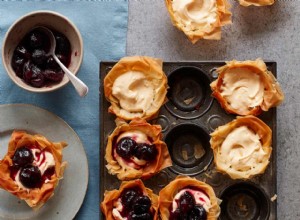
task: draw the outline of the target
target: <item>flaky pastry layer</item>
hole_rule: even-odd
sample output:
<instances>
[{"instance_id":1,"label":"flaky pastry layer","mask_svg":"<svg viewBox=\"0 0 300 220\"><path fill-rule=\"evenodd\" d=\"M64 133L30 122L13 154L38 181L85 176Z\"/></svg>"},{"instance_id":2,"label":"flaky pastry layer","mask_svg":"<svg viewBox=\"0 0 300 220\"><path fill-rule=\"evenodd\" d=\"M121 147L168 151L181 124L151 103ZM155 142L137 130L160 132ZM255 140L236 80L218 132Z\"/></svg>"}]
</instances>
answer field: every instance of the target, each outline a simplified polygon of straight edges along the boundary
<instances>
[{"instance_id":1,"label":"flaky pastry layer","mask_svg":"<svg viewBox=\"0 0 300 220\"><path fill-rule=\"evenodd\" d=\"M218 217L220 213L219 201L215 194L215 193L212 187L207 184L203 182L187 176L179 176L174 180L172 181L159 192L159 213L162 220L168 220L170 216L169 208L171 207L174 198L177 193L184 188L191 187L198 189L205 192L208 195L212 205L207 214L207 220L216 220Z\"/></svg>"},{"instance_id":2,"label":"flaky pastry layer","mask_svg":"<svg viewBox=\"0 0 300 220\"><path fill-rule=\"evenodd\" d=\"M249 179L256 175L264 173L270 161L269 160L272 150L271 143L272 145L272 132L268 125L258 118L254 116L246 116L244 117L238 117L234 120L222 126L219 126L214 132L210 134L211 136L210 144L214 154L214 161L216 168L219 172L227 174L233 179ZM259 158L257 163L252 165L251 169L245 170L238 170L233 166L228 168L228 164L224 162L228 157L228 155L221 155L221 148L223 143L227 137L233 130L243 126L245 126L256 134L257 134L260 139L261 147L264 153L262 158ZM243 136L239 138L244 138Z\"/></svg>"},{"instance_id":3,"label":"flaky pastry layer","mask_svg":"<svg viewBox=\"0 0 300 220\"><path fill-rule=\"evenodd\" d=\"M172 165L172 162L168 150L167 145L161 140L162 136L161 131L161 126L157 125L152 125L146 122L145 120L136 118L132 120L129 124L125 123L118 126L108 138L106 149L105 158L107 162L107 166L108 172L114 175L117 175L118 179L123 180L129 180L137 178L145 179L149 178L163 169ZM154 161L148 162L145 166L140 169L136 169L121 165L117 161L113 156L113 148L114 140L121 134L128 131L134 131L136 130L140 131L148 136L152 140L152 144L155 145L158 152L156 157Z\"/></svg>"},{"instance_id":4,"label":"flaky pastry layer","mask_svg":"<svg viewBox=\"0 0 300 220\"><path fill-rule=\"evenodd\" d=\"M132 188L137 188L141 189L144 194L150 198L152 204L151 205L150 211L154 214L154 218L152 219L156 220L157 219L158 201L158 196L152 192L152 190L148 188L146 188L141 180L137 179L137 180L126 181L122 182L120 187L119 190L105 191L104 195L104 199L101 203L101 209L107 220L113 220L114 218L112 214L112 211L114 207L114 203L120 198L122 193L125 189Z\"/></svg>"},{"instance_id":5,"label":"flaky pastry layer","mask_svg":"<svg viewBox=\"0 0 300 220\"><path fill-rule=\"evenodd\" d=\"M259 115L263 111L268 111L270 108L275 107L282 103L284 99L284 95L279 84L274 76L272 72L268 71L267 67L263 60L259 59L253 61L249 60L245 61L239 61L235 60L227 62L225 65L217 69L218 77L216 80L211 83L212 94L219 102L222 107L229 113L240 115ZM226 74L230 74L230 72L235 69L244 69L253 73L253 76L257 75L263 84L264 89L263 94L263 100L261 104L257 106L253 107L249 107L247 111L240 109L234 109L226 98L221 94L222 92L223 80Z\"/></svg>"},{"instance_id":6,"label":"flaky pastry layer","mask_svg":"<svg viewBox=\"0 0 300 220\"><path fill-rule=\"evenodd\" d=\"M274 4L275 0L239 0L240 5L245 6L252 6L250 5L257 6L266 6Z\"/></svg>"},{"instance_id":7,"label":"flaky pastry layer","mask_svg":"<svg viewBox=\"0 0 300 220\"><path fill-rule=\"evenodd\" d=\"M62 149L68 145L64 142L60 142L54 143L48 140L43 136L38 134L34 135L30 135L23 131L14 131L12 134L9 142L8 151L3 160L0 161L0 187L16 196L21 200L25 200L28 205L36 210L45 204L47 200L53 196L55 187L58 185L59 180L63 178L64 169L65 169L67 162L62 162ZM44 183L41 188L27 189L20 188L15 181L11 178L10 173L10 168L13 164L12 159L16 150L21 147L28 146L32 145L38 147L42 150L48 151L53 155L55 162L55 173L51 177L49 181Z\"/></svg>"},{"instance_id":8,"label":"flaky pastry layer","mask_svg":"<svg viewBox=\"0 0 300 220\"><path fill-rule=\"evenodd\" d=\"M175 14L172 4L173 4L173 0L165 0L169 14L170 14L171 20L174 26L176 26L179 30L183 31L188 38L193 44L197 42L199 39L220 40L221 38L221 27L232 23L231 18L231 13L229 10L231 6L230 5L227 0L208 0L211 1L215 1L214 5L215 3L216 18L214 22L208 26L202 27L200 25L192 30L186 27L186 25L181 22L179 17ZM194 4L199 4L194 1ZM193 23L193 21L189 22Z\"/></svg>"},{"instance_id":9,"label":"flaky pastry layer","mask_svg":"<svg viewBox=\"0 0 300 220\"><path fill-rule=\"evenodd\" d=\"M153 118L158 112L160 108L166 100L167 86L167 78L165 74L162 69L162 60L150 57L144 56L136 56L132 57L125 57L120 60L109 72L104 79L104 92L106 99L112 104L109 108L109 112L113 113L118 117L126 120L130 120L137 117L142 118L147 120ZM143 111L132 112L125 109L121 107L119 99L113 95L113 86L118 77L129 72L137 72L142 74L153 89L154 96L152 100L150 100L151 106L147 109L143 109ZM129 87L130 91L140 94L140 92L133 89Z\"/></svg>"}]
</instances>

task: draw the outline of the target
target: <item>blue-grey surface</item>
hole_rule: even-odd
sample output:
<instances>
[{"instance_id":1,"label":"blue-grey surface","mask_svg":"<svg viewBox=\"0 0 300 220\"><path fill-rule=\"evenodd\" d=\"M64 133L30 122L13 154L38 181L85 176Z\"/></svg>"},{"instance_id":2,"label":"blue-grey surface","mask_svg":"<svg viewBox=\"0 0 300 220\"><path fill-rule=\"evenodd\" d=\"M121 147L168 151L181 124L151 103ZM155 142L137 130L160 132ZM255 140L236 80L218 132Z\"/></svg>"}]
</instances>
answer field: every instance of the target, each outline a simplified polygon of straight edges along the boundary
<instances>
[{"instance_id":1,"label":"blue-grey surface","mask_svg":"<svg viewBox=\"0 0 300 220\"><path fill-rule=\"evenodd\" d=\"M277 153L278 205L278 219L300 219L300 173L299 169L300 165L300 140L299 136L300 112L300 64L299 60L300 54L300 0L277 0L273 6L263 7L242 7L235 1L231 0L233 17L233 24L223 28L222 39L218 41L201 41L194 45L189 42L183 33L176 29L172 25L163 0L129 0L129 21L127 41L127 55L146 55L158 57L167 61L208 60L254 59L261 57L266 60L273 60L277 62L278 68L278 79L285 93L285 101L278 109Z\"/></svg>"},{"instance_id":2,"label":"blue-grey surface","mask_svg":"<svg viewBox=\"0 0 300 220\"><path fill-rule=\"evenodd\" d=\"M36 105L46 109L54 113L63 119L75 130L82 141L88 157L89 163L89 181L88 190L82 207L75 219L99 219L99 109L99 60L116 60L125 55L128 4L126 0L112 0L110 1L27 1L0 1L0 45L2 46L3 39L6 32L10 25L19 17L29 12L36 10L52 10L60 13L68 17L73 21L80 31L83 37L84 45L84 56L82 65L78 75L89 87L89 94L84 98L80 98L70 83L65 87L57 91L46 94L37 94L28 92L16 86L9 78L4 69L2 63L0 66L0 104L15 103L28 103Z\"/></svg>"}]
</instances>

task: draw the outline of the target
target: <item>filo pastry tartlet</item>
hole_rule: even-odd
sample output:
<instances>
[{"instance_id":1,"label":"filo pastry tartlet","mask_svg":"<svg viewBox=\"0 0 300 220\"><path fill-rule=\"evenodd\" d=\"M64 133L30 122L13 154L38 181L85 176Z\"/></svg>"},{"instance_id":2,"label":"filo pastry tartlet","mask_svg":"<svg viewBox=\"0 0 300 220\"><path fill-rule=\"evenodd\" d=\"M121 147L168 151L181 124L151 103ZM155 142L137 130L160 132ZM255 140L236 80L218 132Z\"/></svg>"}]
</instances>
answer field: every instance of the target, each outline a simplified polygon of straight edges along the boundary
<instances>
[{"instance_id":1,"label":"filo pastry tartlet","mask_svg":"<svg viewBox=\"0 0 300 220\"><path fill-rule=\"evenodd\" d=\"M189 219L199 219L216 220L220 213L219 200L216 196L212 187L207 184L203 182L190 177L184 176L179 176L171 182L166 186L159 192L159 213L162 220L177 219L188 219L187 216L189 216Z\"/></svg>"},{"instance_id":2,"label":"filo pastry tartlet","mask_svg":"<svg viewBox=\"0 0 300 220\"><path fill-rule=\"evenodd\" d=\"M47 202L47 200L53 196L55 187L56 187L60 179L62 179L66 163L67 162L62 162L62 149L68 145L64 142L60 142L54 143L48 140L43 135L31 135L21 131L14 131L9 142L8 151L3 160L0 161L0 187L16 196L21 200L25 200L28 205L33 208L38 209Z\"/></svg>"},{"instance_id":3,"label":"filo pastry tartlet","mask_svg":"<svg viewBox=\"0 0 300 220\"><path fill-rule=\"evenodd\" d=\"M101 209L107 220L137 219L152 219L156 220L157 218L158 200L158 196L152 192L149 188L146 188L141 180L137 179L126 182L122 182L119 190L105 191L104 195L104 199L101 204Z\"/></svg>"},{"instance_id":4,"label":"filo pastry tartlet","mask_svg":"<svg viewBox=\"0 0 300 220\"><path fill-rule=\"evenodd\" d=\"M217 69L218 77L216 80L211 83L212 94L219 102L222 107L229 113L240 115L258 115L263 111L267 111L272 107L278 106L283 100L284 96L279 84L271 72L267 68L266 64L260 59L253 61L248 60L246 61L238 61L234 60L228 62L223 66Z\"/></svg>"},{"instance_id":5,"label":"filo pastry tartlet","mask_svg":"<svg viewBox=\"0 0 300 220\"><path fill-rule=\"evenodd\" d=\"M130 120L136 117L146 119L150 119L156 115L166 99L167 87L167 78L162 69L162 60L150 57L142 56L137 56L133 57L124 57L111 69L104 79L104 93L106 98L111 104L108 111L125 120Z\"/></svg>"},{"instance_id":6,"label":"filo pastry tartlet","mask_svg":"<svg viewBox=\"0 0 300 220\"><path fill-rule=\"evenodd\" d=\"M129 124L125 123L118 126L108 138L106 149L105 158L107 162L106 166L109 173L116 175L121 180L128 180L138 178L146 179L152 176L161 170L172 165L171 159L166 144L162 141L161 126L157 125L152 125L146 122L145 120L136 118L132 120Z\"/></svg>"},{"instance_id":7,"label":"filo pastry tartlet","mask_svg":"<svg viewBox=\"0 0 300 220\"><path fill-rule=\"evenodd\" d=\"M273 0L239 0L240 5L245 6L252 6L250 5L257 6L264 6L273 5L275 1Z\"/></svg>"},{"instance_id":8,"label":"filo pastry tartlet","mask_svg":"<svg viewBox=\"0 0 300 220\"><path fill-rule=\"evenodd\" d=\"M192 43L196 43L200 39L204 39L217 40L221 39L221 27L228 24L231 24L231 14L229 10L230 6L227 0L165 0L173 25L185 33L188 38Z\"/></svg>"},{"instance_id":9,"label":"filo pastry tartlet","mask_svg":"<svg viewBox=\"0 0 300 220\"><path fill-rule=\"evenodd\" d=\"M272 150L271 146L272 140L272 130L261 120L254 116L246 116L244 117L239 117L225 125L219 127L212 133L210 142L214 155L214 162L218 171L229 175L233 179L249 179L256 175L264 173L268 165Z\"/></svg>"}]
</instances>

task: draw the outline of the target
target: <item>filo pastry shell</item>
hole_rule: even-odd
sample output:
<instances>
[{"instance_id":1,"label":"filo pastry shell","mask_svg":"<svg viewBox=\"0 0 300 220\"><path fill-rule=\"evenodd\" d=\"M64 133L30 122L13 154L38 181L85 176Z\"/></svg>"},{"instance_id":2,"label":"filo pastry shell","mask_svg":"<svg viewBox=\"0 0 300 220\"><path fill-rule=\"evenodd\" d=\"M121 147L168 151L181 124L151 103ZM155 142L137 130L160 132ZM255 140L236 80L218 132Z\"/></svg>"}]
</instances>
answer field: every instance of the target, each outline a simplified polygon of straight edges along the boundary
<instances>
[{"instance_id":1,"label":"filo pastry shell","mask_svg":"<svg viewBox=\"0 0 300 220\"><path fill-rule=\"evenodd\" d=\"M162 220L168 220L170 216L170 212L169 211L175 196L181 190L185 188L191 187L197 189L198 189L206 193L210 199L211 205L208 212L207 213L207 220L216 220L218 217L220 213L220 209L219 204L220 200L217 198L213 189L211 186L205 183L194 178L193 178L186 176L178 176L176 179L171 182L166 186L159 192L159 213Z\"/></svg>"},{"instance_id":2,"label":"filo pastry shell","mask_svg":"<svg viewBox=\"0 0 300 220\"><path fill-rule=\"evenodd\" d=\"M145 119L150 119L156 115L166 99L167 87L167 78L162 69L162 60L150 57L142 56L136 56L132 57L124 57L111 69L104 79L104 91L106 99L111 103L108 111L125 120L130 120L137 117Z\"/></svg>"},{"instance_id":3,"label":"filo pastry shell","mask_svg":"<svg viewBox=\"0 0 300 220\"><path fill-rule=\"evenodd\" d=\"M60 179L62 179L65 167L67 163L62 161L62 149L68 145L64 142L60 142L54 143L48 140L43 136L38 134L34 135L27 134L26 132L20 131L14 131L12 134L9 142L8 151L4 159L0 161L0 187L16 196L20 199L25 201L30 207L37 209L44 205L48 199L52 197L54 193L54 190L58 183ZM30 146L34 145L40 148L41 150L45 150L49 152L53 155L55 162L55 170L54 175L51 176L51 179L44 183L41 187L42 188L24 189L19 187L15 181L11 178L10 173L10 168L13 164L12 159L16 150L21 147L26 146Z\"/></svg>"},{"instance_id":4,"label":"filo pastry shell","mask_svg":"<svg viewBox=\"0 0 300 220\"><path fill-rule=\"evenodd\" d=\"M168 150L167 145L160 139L162 138L161 127L160 125L152 125L146 122L145 120L136 118L132 120L129 124L125 123L118 126L108 138L108 142L106 148L105 158L108 164L106 165L108 172L114 175L117 175L118 179L123 180L128 180L138 178L146 179L152 176L157 173L161 170L172 165L172 162ZM114 153L114 143L117 138L123 133L132 131L137 131L141 132L151 139L151 144L154 144L158 152L156 156L155 160L149 162L144 166L142 166L138 169L136 169L125 162L120 164L113 155Z\"/></svg>"},{"instance_id":5,"label":"filo pastry shell","mask_svg":"<svg viewBox=\"0 0 300 220\"><path fill-rule=\"evenodd\" d=\"M239 0L240 5L245 6L252 6L250 5L257 6L266 6L274 4L275 1L273 0Z\"/></svg>"},{"instance_id":6,"label":"filo pastry shell","mask_svg":"<svg viewBox=\"0 0 300 220\"><path fill-rule=\"evenodd\" d=\"M248 60L246 61L238 61L234 60L228 62L223 66L217 69L218 77L216 80L211 83L212 94L219 102L222 107L229 113L240 115L258 115L263 111L267 111L272 107L278 106L283 100L284 96L279 84L271 72L267 70L267 65L260 59L253 61Z\"/></svg>"},{"instance_id":7,"label":"filo pastry shell","mask_svg":"<svg viewBox=\"0 0 300 220\"><path fill-rule=\"evenodd\" d=\"M272 150L271 146L272 138L272 130L261 120L254 116L247 116L243 117L239 117L225 125L219 127L212 133L210 142L214 155L214 161L216 168L219 172L226 173L233 179L249 179L256 175L264 173L268 165Z\"/></svg>"},{"instance_id":8,"label":"filo pastry shell","mask_svg":"<svg viewBox=\"0 0 300 220\"><path fill-rule=\"evenodd\" d=\"M221 39L221 27L228 24L231 24L231 14L229 10L230 6L227 0L165 0L173 25L185 33L188 38L192 43L196 43L200 39L204 39L217 40Z\"/></svg>"},{"instance_id":9,"label":"filo pastry shell","mask_svg":"<svg viewBox=\"0 0 300 220\"><path fill-rule=\"evenodd\" d=\"M105 216L106 220L112 220L116 219L113 216L112 212L115 207L116 209L116 204L117 200L121 197L122 192L126 189L131 188L137 188L141 189L144 195L148 196L151 201L151 205L150 210L153 215L154 213L154 218L152 219L156 220L157 218L158 202L158 197L157 195L153 193L151 189L145 187L142 181L138 179L135 180L127 181L122 182L121 186L120 186L119 190L105 191L104 196L104 198L101 204L101 210Z\"/></svg>"}]
</instances>

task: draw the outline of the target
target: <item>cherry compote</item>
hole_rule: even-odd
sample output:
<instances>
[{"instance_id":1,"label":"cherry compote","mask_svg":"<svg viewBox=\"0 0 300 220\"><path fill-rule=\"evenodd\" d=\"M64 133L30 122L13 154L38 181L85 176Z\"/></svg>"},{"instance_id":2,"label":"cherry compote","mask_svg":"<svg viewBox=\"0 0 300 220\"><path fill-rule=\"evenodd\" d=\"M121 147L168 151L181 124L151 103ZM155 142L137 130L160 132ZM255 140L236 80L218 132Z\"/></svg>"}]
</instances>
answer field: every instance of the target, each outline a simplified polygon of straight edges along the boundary
<instances>
[{"instance_id":1,"label":"cherry compote","mask_svg":"<svg viewBox=\"0 0 300 220\"><path fill-rule=\"evenodd\" d=\"M155 145L152 145L144 143L137 143L136 141L129 137L124 137L117 143L116 147L116 151L118 155L127 160L134 156L135 157L141 160L144 160L149 162L155 160L156 157L158 153Z\"/></svg>"},{"instance_id":2,"label":"cherry compote","mask_svg":"<svg viewBox=\"0 0 300 220\"><path fill-rule=\"evenodd\" d=\"M207 215L206 211L202 205L196 204L195 199L193 195L187 191L185 191L176 202L178 206L173 212L172 209L172 205L170 208L170 220L205 220L207 219Z\"/></svg>"},{"instance_id":3,"label":"cherry compote","mask_svg":"<svg viewBox=\"0 0 300 220\"><path fill-rule=\"evenodd\" d=\"M121 195L121 203L122 201L123 208L121 213L122 217L126 217L129 220L149 220L153 219L153 216L150 209L151 207L151 201L149 197L143 194L141 190L136 188L131 188L124 190Z\"/></svg>"},{"instance_id":4,"label":"cherry compote","mask_svg":"<svg viewBox=\"0 0 300 220\"><path fill-rule=\"evenodd\" d=\"M46 34L36 29L34 29L27 34L25 36L17 46L14 51L12 58L12 67L18 77L22 79L28 84L32 86L37 88L60 82L63 79L64 73L63 71L54 60L52 56L47 55L49 51L50 47L50 40ZM69 66L71 57L71 46L69 41L66 36L61 33L52 30L54 35L56 39L56 48L55 53L62 63L67 67Z\"/></svg>"},{"instance_id":5,"label":"cherry compote","mask_svg":"<svg viewBox=\"0 0 300 220\"><path fill-rule=\"evenodd\" d=\"M33 146L28 147L24 146L17 149L14 154L12 158L12 162L13 162L12 166L10 168L10 175L12 179L16 181L18 175L20 181L24 187L29 188L40 188L46 180L50 180L53 174L54 176L55 173L55 167L49 167L42 175L40 170L39 167L35 166L35 157L40 157L36 155L38 154L37 152L35 156L34 157L32 150L36 148L37 147ZM43 164L46 161L42 161Z\"/></svg>"}]
</instances>

